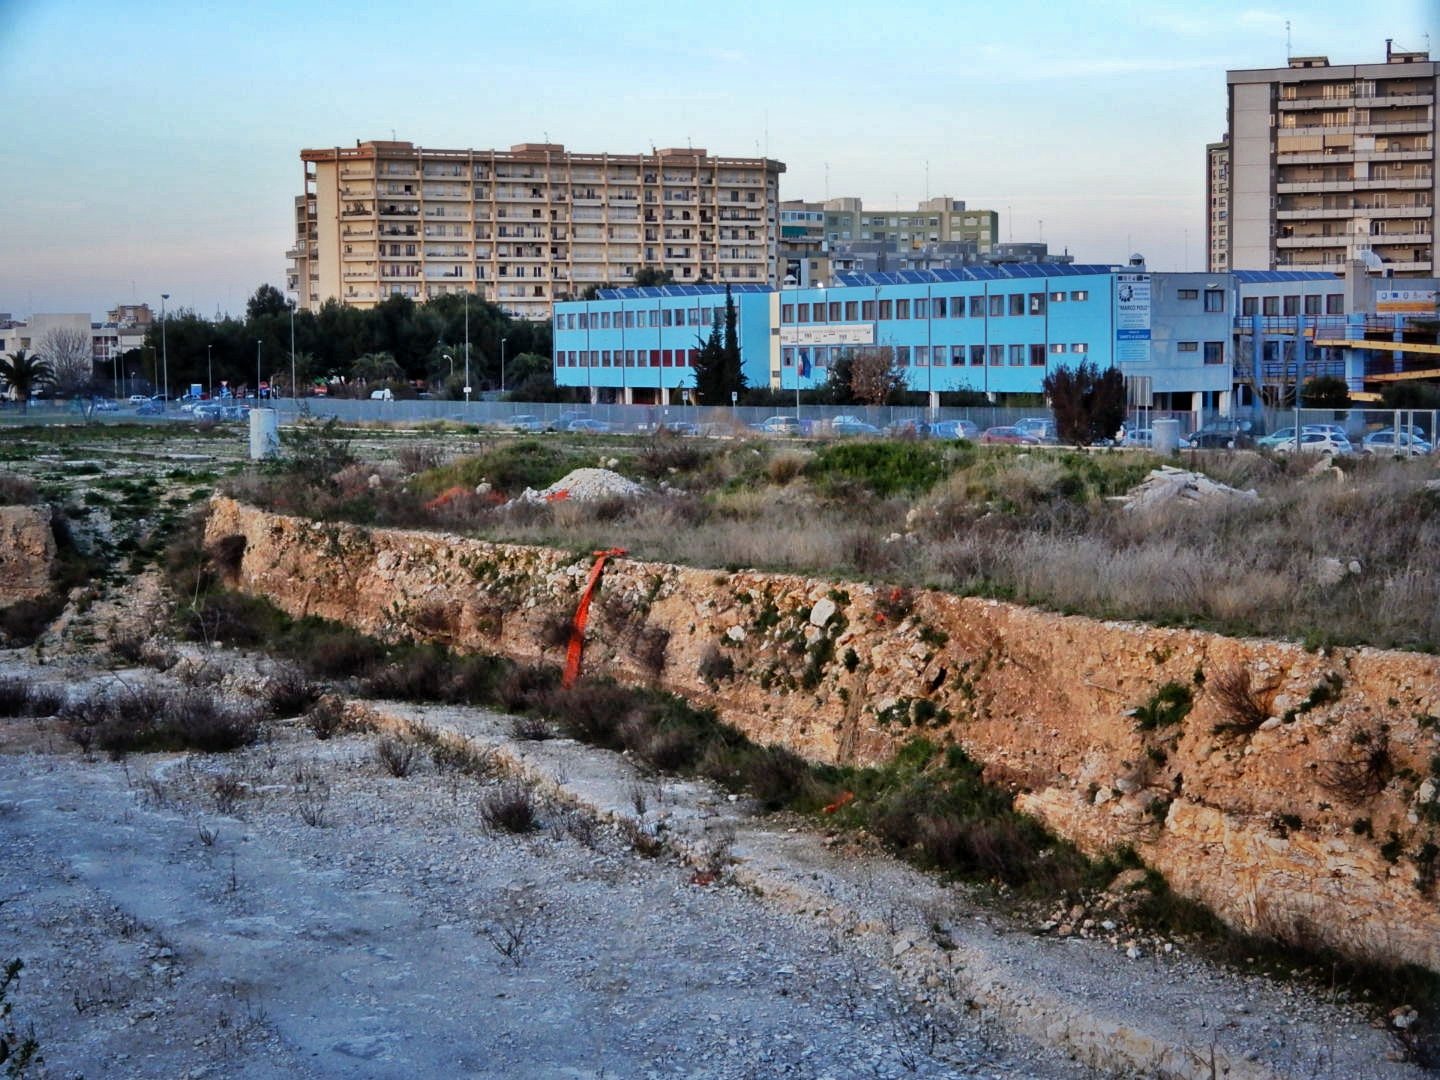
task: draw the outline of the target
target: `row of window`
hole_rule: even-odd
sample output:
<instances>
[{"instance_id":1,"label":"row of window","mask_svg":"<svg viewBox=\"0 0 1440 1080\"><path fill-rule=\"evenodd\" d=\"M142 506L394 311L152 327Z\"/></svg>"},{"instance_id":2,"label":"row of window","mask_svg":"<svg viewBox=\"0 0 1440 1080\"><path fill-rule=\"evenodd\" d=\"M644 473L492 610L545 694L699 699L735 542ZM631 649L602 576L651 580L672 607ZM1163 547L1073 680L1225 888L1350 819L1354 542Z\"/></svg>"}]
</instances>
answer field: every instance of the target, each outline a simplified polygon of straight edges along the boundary
<instances>
[{"instance_id":1,"label":"row of window","mask_svg":"<svg viewBox=\"0 0 1440 1080\"><path fill-rule=\"evenodd\" d=\"M982 344L939 346L893 346L895 361L899 367L1026 366L1046 366L1047 356L1082 355L1089 353L1089 343L1031 343L1027 344ZM782 367L794 367L797 363L802 367L827 368L851 347L829 346L809 347L797 346L782 348Z\"/></svg>"},{"instance_id":2,"label":"row of window","mask_svg":"<svg viewBox=\"0 0 1440 1080\"><path fill-rule=\"evenodd\" d=\"M1225 311L1224 296L1224 290L1208 288L1204 290L1204 312L1221 312ZM1200 290L1193 288L1182 288L1177 290L1177 300L1196 300L1200 298Z\"/></svg>"},{"instance_id":3,"label":"row of window","mask_svg":"<svg viewBox=\"0 0 1440 1080\"><path fill-rule=\"evenodd\" d=\"M1322 299L1324 306L1324 315L1344 315L1344 294L1307 294L1302 297L1298 295L1251 297L1242 297L1242 316L1261 314L1265 316L1294 316L1301 313L1303 304L1303 313L1307 315L1322 315Z\"/></svg>"},{"instance_id":4,"label":"row of window","mask_svg":"<svg viewBox=\"0 0 1440 1080\"><path fill-rule=\"evenodd\" d=\"M1204 353L1204 363L1208 365L1213 364L1217 365L1224 363L1224 346L1222 341L1207 341L1203 343ZM1195 353L1200 351L1201 343L1196 341L1180 341L1175 344L1178 353Z\"/></svg>"},{"instance_id":5,"label":"row of window","mask_svg":"<svg viewBox=\"0 0 1440 1080\"><path fill-rule=\"evenodd\" d=\"M597 367L601 368L620 367L632 368L639 367L691 367L699 357L699 349L557 350L554 355L556 367Z\"/></svg>"},{"instance_id":6,"label":"row of window","mask_svg":"<svg viewBox=\"0 0 1440 1080\"><path fill-rule=\"evenodd\" d=\"M557 332L567 330L605 330L691 326L698 327L711 327L717 314L723 315L724 308L712 307L691 308L633 309L625 310L555 314L553 329Z\"/></svg>"},{"instance_id":7,"label":"row of window","mask_svg":"<svg viewBox=\"0 0 1440 1080\"><path fill-rule=\"evenodd\" d=\"M973 317L1037 316L1046 314L1047 293L1023 293L885 300L835 301L781 305L781 324L833 323L863 321L894 321ZM1047 297L1050 304L1071 301L1081 302L1089 300L1088 290L1050 292Z\"/></svg>"}]
</instances>

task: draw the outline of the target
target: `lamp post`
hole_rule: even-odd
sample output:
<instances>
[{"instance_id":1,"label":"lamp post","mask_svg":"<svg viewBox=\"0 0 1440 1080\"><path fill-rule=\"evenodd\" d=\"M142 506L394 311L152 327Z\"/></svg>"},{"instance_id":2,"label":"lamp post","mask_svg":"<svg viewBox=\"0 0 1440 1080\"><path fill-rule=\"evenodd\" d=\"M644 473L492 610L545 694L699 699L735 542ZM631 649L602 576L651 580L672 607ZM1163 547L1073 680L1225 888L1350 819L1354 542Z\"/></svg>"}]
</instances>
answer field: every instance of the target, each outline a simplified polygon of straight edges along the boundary
<instances>
[{"instance_id":1,"label":"lamp post","mask_svg":"<svg viewBox=\"0 0 1440 1080\"><path fill-rule=\"evenodd\" d=\"M454 367L454 358L449 354L442 353L442 359L449 361L449 377L453 379Z\"/></svg>"},{"instance_id":2,"label":"lamp post","mask_svg":"<svg viewBox=\"0 0 1440 1080\"><path fill-rule=\"evenodd\" d=\"M166 339L166 303L170 294L162 292L162 353L164 377L164 385L162 393L162 408L168 410L169 394L168 371L168 347Z\"/></svg>"},{"instance_id":3,"label":"lamp post","mask_svg":"<svg viewBox=\"0 0 1440 1080\"><path fill-rule=\"evenodd\" d=\"M501 373L500 390L503 397L505 391L505 356L507 337L502 337L500 341L500 367Z\"/></svg>"},{"instance_id":4,"label":"lamp post","mask_svg":"<svg viewBox=\"0 0 1440 1080\"><path fill-rule=\"evenodd\" d=\"M208 394L209 400L214 401L213 378L213 344L207 344L207 376Z\"/></svg>"},{"instance_id":5,"label":"lamp post","mask_svg":"<svg viewBox=\"0 0 1440 1080\"><path fill-rule=\"evenodd\" d=\"M293 403L298 399L296 384L296 364L294 318L296 305L294 301L289 301L290 329L290 353L292 376L290 386Z\"/></svg>"},{"instance_id":6,"label":"lamp post","mask_svg":"<svg viewBox=\"0 0 1440 1080\"><path fill-rule=\"evenodd\" d=\"M469 356L470 350L468 312L468 288L464 296L464 385L463 390L467 404L470 400L471 392L471 387L469 367Z\"/></svg>"},{"instance_id":7,"label":"lamp post","mask_svg":"<svg viewBox=\"0 0 1440 1080\"><path fill-rule=\"evenodd\" d=\"M261 339L257 339L256 380L256 387L255 391L257 408L259 406L260 398L261 370L261 351L262 343Z\"/></svg>"}]
</instances>

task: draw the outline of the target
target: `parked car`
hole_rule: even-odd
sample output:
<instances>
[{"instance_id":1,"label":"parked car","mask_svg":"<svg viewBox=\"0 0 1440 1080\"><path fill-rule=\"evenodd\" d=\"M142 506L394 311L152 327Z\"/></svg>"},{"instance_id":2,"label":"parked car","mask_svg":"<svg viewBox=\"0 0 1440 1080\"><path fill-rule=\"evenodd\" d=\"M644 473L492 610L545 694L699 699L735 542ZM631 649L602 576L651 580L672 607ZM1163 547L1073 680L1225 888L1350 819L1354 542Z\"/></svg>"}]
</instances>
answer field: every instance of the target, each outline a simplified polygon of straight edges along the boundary
<instances>
[{"instance_id":1,"label":"parked car","mask_svg":"<svg viewBox=\"0 0 1440 1080\"><path fill-rule=\"evenodd\" d=\"M394 396L393 391L389 388L383 388L372 391L369 396L371 400L388 401L394 401Z\"/></svg>"},{"instance_id":2,"label":"parked car","mask_svg":"<svg viewBox=\"0 0 1440 1080\"><path fill-rule=\"evenodd\" d=\"M540 432L545 430L545 424L538 416L527 414L522 414L510 417L509 425L512 430L523 432Z\"/></svg>"},{"instance_id":3,"label":"parked car","mask_svg":"<svg viewBox=\"0 0 1440 1080\"><path fill-rule=\"evenodd\" d=\"M1016 426L999 426L986 429L979 437L979 442L983 444L1024 445L1030 446L1039 445L1039 440L1023 431Z\"/></svg>"},{"instance_id":4,"label":"parked car","mask_svg":"<svg viewBox=\"0 0 1440 1080\"><path fill-rule=\"evenodd\" d=\"M251 410L250 406L242 404L231 404L221 406L221 419L235 421L247 421Z\"/></svg>"},{"instance_id":5,"label":"parked car","mask_svg":"<svg viewBox=\"0 0 1440 1080\"><path fill-rule=\"evenodd\" d=\"M1054 421L1048 418L1033 417L1020 419L1013 426L1022 433L1031 437L1037 442L1054 444L1058 442L1058 434Z\"/></svg>"},{"instance_id":6,"label":"parked car","mask_svg":"<svg viewBox=\"0 0 1440 1080\"><path fill-rule=\"evenodd\" d=\"M1333 456L1352 456L1355 449L1344 435L1337 436L1327 431L1306 431L1302 430L1298 450L1303 453ZM1296 442L1292 439L1277 445L1274 449L1277 454L1288 454L1296 452Z\"/></svg>"},{"instance_id":7,"label":"parked car","mask_svg":"<svg viewBox=\"0 0 1440 1080\"><path fill-rule=\"evenodd\" d=\"M770 417L756 425L756 430L769 434L792 435L803 435L804 427L797 416L778 415Z\"/></svg>"},{"instance_id":8,"label":"parked car","mask_svg":"<svg viewBox=\"0 0 1440 1080\"><path fill-rule=\"evenodd\" d=\"M93 410L97 412L110 412L118 410L118 405L113 401L107 398L96 398L93 403Z\"/></svg>"},{"instance_id":9,"label":"parked car","mask_svg":"<svg viewBox=\"0 0 1440 1080\"><path fill-rule=\"evenodd\" d=\"M584 414L576 411L564 411L546 424L545 430L556 432L569 430L570 426L574 421L587 418Z\"/></svg>"},{"instance_id":10,"label":"parked car","mask_svg":"<svg viewBox=\"0 0 1440 1080\"><path fill-rule=\"evenodd\" d=\"M135 406L141 405L150 400L145 394L131 394L128 400L130 405Z\"/></svg>"},{"instance_id":11,"label":"parked car","mask_svg":"<svg viewBox=\"0 0 1440 1080\"><path fill-rule=\"evenodd\" d=\"M873 425L853 417L839 417L831 421L830 428L831 433L838 436L856 436L879 435L881 430Z\"/></svg>"},{"instance_id":12,"label":"parked car","mask_svg":"<svg viewBox=\"0 0 1440 1080\"><path fill-rule=\"evenodd\" d=\"M161 415L165 411L163 405L160 401L147 399L144 403L139 406L136 411L137 415Z\"/></svg>"},{"instance_id":13,"label":"parked car","mask_svg":"<svg viewBox=\"0 0 1440 1080\"><path fill-rule=\"evenodd\" d=\"M1367 455L1388 455L1397 457L1429 455L1433 450L1432 444L1419 436L1402 431L1387 429L1367 434L1362 441L1361 452Z\"/></svg>"},{"instance_id":14,"label":"parked car","mask_svg":"<svg viewBox=\"0 0 1440 1080\"><path fill-rule=\"evenodd\" d=\"M1189 437L1188 444L1193 449L1230 449L1253 448L1256 442L1250 433L1251 426L1248 420L1217 420L1206 424Z\"/></svg>"},{"instance_id":15,"label":"parked car","mask_svg":"<svg viewBox=\"0 0 1440 1080\"><path fill-rule=\"evenodd\" d=\"M611 425L604 421L591 418L581 418L570 421L565 430L574 433L589 433L593 434L606 433L611 430Z\"/></svg>"},{"instance_id":16,"label":"parked car","mask_svg":"<svg viewBox=\"0 0 1440 1080\"><path fill-rule=\"evenodd\" d=\"M224 419L227 407L216 403L204 403L195 405L191 412L192 417L198 421L214 421Z\"/></svg>"},{"instance_id":17,"label":"parked car","mask_svg":"<svg viewBox=\"0 0 1440 1080\"><path fill-rule=\"evenodd\" d=\"M674 435L683 436L692 436L700 434L700 429L696 424L686 421L669 421L658 425L657 432L667 432Z\"/></svg>"},{"instance_id":18,"label":"parked car","mask_svg":"<svg viewBox=\"0 0 1440 1080\"><path fill-rule=\"evenodd\" d=\"M955 420L939 421L931 426L931 437L942 439L963 439L976 442L980 436L980 430L974 422L967 420Z\"/></svg>"},{"instance_id":19,"label":"parked car","mask_svg":"<svg viewBox=\"0 0 1440 1080\"><path fill-rule=\"evenodd\" d=\"M925 421L912 418L904 418L893 422L885 428L885 434L892 437L911 438L927 438L932 436L931 425Z\"/></svg>"},{"instance_id":20,"label":"parked car","mask_svg":"<svg viewBox=\"0 0 1440 1080\"><path fill-rule=\"evenodd\" d=\"M1295 429L1292 425L1280 429L1261 437L1256 440L1256 447L1274 449L1285 443L1293 443L1295 435ZM1310 425L1302 425L1302 432L1313 430Z\"/></svg>"},{"instance_id":21,"label":"parked car","mask_svg":"<svg viewBox=\"0 0 1440 1080\"><path fill-rule=\"evenodd\" d=\"M1154 448L1154 433L1152 428L1140 428L1132 430L1127 430L1122 445L1129 447Z\"/></svg>"}]
</instances>

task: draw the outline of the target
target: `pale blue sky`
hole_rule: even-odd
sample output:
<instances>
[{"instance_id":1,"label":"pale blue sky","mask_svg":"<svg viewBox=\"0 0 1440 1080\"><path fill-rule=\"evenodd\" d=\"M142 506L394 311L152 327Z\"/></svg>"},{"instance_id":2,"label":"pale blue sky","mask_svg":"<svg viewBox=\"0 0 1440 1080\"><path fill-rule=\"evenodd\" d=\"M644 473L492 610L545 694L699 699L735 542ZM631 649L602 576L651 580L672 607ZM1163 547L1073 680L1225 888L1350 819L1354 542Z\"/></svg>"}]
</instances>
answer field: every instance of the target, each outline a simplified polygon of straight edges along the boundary
<instances>
[{"instance_id":1,"label":"pale blue sky","mask_svg":"<svg viewBox=\"0 0 1440 1080\"><path fill-rule=\"evenodd\" d=\"M1204 145L1224 131L1225 69L1283 65L1288 17L1295 54L1324 53L1337 63L1377 62L1387 37L1412 50L1440 31L1440 0L1396 0L1386 3L1091 3L996 0L986 3L652 2L514 2L338 3L0 0L0 96L9 166L0 175L0 312L90 311L171 292L171 306L238 311L260 281L282 285L302 148L395 136L435 148L501 147L548 138L577 150L623 152L690 143L724 154L767 153L787 163L782 198L859 195L873 208L914 205L927 191L1000 211L1004 238L1045 240L1090 262L1113 261L1140 250L1156 269L1204 267Z\"/></svg>"}]
</instances>

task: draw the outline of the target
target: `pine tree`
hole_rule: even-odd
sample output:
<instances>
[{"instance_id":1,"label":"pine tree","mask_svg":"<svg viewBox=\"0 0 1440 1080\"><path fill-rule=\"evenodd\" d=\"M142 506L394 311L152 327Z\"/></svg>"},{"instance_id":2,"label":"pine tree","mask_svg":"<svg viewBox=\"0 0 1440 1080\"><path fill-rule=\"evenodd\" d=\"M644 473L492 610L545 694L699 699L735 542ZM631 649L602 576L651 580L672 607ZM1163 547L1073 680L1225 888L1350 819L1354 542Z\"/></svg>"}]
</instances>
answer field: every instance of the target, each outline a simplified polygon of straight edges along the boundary
<instances>
[{"instance_id":1,"label":"pine tree","mask_svg":"<svg viewBox=\"0 0 1440 1080\"><path fill-rule=\"evenodd\" d=\"M746 387L746 381L743 371L741 352L738 340L738 313L728 282L726 288L724 339L723 347L724 359L724 396L727 402L730 392L742 393Z\"/></svg>"},{"instance_id":2,"label":"pine tree","mask_svg":"<svg viewBox=\"0 0 1440 1080\"><path fill-rule=\"evenodd\" d=\"M698 356L693 365L694 380L700 403L707 406L728 404L730 388L727 381L727 358L722 342L722 330L721 315L717 312L708 338L696 338L700 348Z\"/></svg>"}]
</instances>

